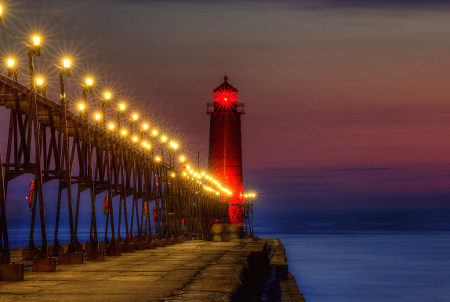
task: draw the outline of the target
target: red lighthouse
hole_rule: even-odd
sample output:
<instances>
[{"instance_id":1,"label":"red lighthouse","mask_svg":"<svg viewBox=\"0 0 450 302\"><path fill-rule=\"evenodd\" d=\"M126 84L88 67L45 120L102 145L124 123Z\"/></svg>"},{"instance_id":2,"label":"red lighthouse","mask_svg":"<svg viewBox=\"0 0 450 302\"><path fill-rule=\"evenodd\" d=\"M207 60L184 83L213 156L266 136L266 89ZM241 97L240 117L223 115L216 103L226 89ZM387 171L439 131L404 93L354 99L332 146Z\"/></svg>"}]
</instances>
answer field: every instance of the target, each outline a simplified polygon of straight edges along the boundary
<instances>
[{"instance_id":1,"label":"red lighthouse","mask_svg":"<svg viewBox=\"0 0 450 302\"><path fill-rule=\"evenodd\" d=\"M242 160L241 135L241 115L245 114L244 109L244 104L237 102L237 96L238 90L232 86L227 82L228 78L224 76L224 83L214 89L214 103L207 103L207 114L210 114L210 126L209 157L208 168L209 172L219 177L218 181L226 188L233 193L230 196L230 204L244 204L243 187ZM229 206L229 214L231 222L237 224L243 222L242 212L238 206Z\"/></svg>"}]
</instances>

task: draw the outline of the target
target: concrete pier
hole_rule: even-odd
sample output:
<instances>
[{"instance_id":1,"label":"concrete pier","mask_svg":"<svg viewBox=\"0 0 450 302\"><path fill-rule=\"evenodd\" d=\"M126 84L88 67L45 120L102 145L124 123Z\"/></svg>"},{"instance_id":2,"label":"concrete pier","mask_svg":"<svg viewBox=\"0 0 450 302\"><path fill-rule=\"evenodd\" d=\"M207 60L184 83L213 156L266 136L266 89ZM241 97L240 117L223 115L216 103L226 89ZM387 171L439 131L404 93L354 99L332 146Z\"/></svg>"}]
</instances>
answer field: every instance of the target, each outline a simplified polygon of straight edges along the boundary
<instances>
[{"instance_id":1,"label":"concrete pier","mask_svg":"<svg viewBox=\"0 0 450 302\"><path fill-rule=\"evenodd\" d=\"M0 301L7 301L179 301L249 301L254 295L258 295L267 301L287 301L286 288L289 292L289 279L276 281L283 278L283 260L279 250L281 245L276 239L265 239L258 241L249 239L226 242L190 241L165 247L136 251L132 253L124 253L118 257L105 257L105 261L83 261L83 264L67 265L57 265L56 272L33 272L31 262L21 260L21 249L12 250L11 261L24 264L24 282L0 282ZM280 271L279 275L273 275L273 266ZM303 301L305 300L292 299L288 301Z\"/></svg>"}]
</instances>

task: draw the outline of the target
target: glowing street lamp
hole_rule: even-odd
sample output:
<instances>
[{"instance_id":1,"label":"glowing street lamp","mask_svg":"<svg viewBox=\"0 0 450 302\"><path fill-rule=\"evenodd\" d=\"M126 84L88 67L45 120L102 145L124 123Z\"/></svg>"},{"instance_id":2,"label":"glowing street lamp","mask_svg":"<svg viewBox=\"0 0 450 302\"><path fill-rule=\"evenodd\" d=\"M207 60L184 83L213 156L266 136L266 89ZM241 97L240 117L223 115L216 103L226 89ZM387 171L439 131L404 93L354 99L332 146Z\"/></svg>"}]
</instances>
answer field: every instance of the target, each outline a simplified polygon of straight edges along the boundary
<instances>
[{"instance_id":1,"label":"glowing street lamp","mask_svg":"<svg viewBox=\"0 0 450 302\"><path fill-rule=\"evenodd\" d=\"M70 77L70 60L66 59L63 62L63 66L64 66L61 70L60 72L66 77Z\"/></svg>"},{"instance_id":2,"label":"glowing street lamp","mask_svg":"<svg viewBox=\"0 0 450 302\"><path fill-rule=\"evenodd\" d=\"M163 136L162 135L161 140L164 144L167 140L167 137L166 136Z\"/></svg>"},{"instance_id":3,"label":"glowing street lamp","mask_svg":"<svg viewBox=\"0 0 450 302\"><path fill-rule=\"evenodd\" d=\"M133 142L137 142L138 141L138 137L137 136L133 136L132 138Z\"/></svg>"},{"instance_id":4,"label":"glowing street lamp","mask_svg":"<svg viewBox=\"0 0 450 302\"><path fill-rule=\"evenodd\" d=\"M40 55L41 46L40 43L41 42L40 37L36 36L34 37L33 38L33 42L34 44L31 49L33 54L35 54L36 57L39 57Z\"/></svg>"},{"instance_id":5,"label":"glowing street lamp","mask_svg":"<svg viewBox=\"0 0 450 302\"><path fill-rule=\"evenodd\" d=\"M92 94L93 80L91 78L87 78L89 79L86 79L86 93L91 94Z\"/></svg>"},{"instance_id":6,"label":"glowing street lamp","mask_svg":"<svg viewBox=\"0 0 450 302\"><path fill-rule=\"evenodd\" d=\"M104 105L106 107L110 107L111 93L107 92L104 95L105 99L104 97L104 100L102 100L102 105Z\"/></svg>"},{"instance_id":7,"label":"glowing street lamp","mask_svg":"<svg viewBox=\"0 0 450 302\"><path fill-rule=\"evenodd\" d=\"M101 117L102 116L98 113L95 114L95 119L96 121L100 121Z\"/></svg>"},{"instance_id":8,"label":"glowing street lamp","mask_svg":"<svg viewBox=\"0 0 450 302\"><path fill-rule=\"evenodd\" d=\"M121 103L120 105L119 103L118 119L121 115L121 117L124 117L124 112L126 107L125 104Z\"/></svg>"},{"instance_id":9,"label":"glowing street lamp","mask_svg":"<svg viewBox=\"0 0 450 302\"><path fill-rule=\"evenodd\" d=\"M40 46L40 37L35 36L34 38L33 36L33 41L35 46Z\"/></svg>"},{"instance_id":10,"label":"glowing street lamp","mask_svg":"<svg viewBox=\"0 0 450 302\"><path fill-rule=\"evenodd\" d=\"M18 67L13 66L15 65L15 64L14 60L10 59L8 59L7 64L7 76L9 77L13 77L16 82L17 82L18 74Z\"/></svg>"},{"instance_id":11,"label":"glowing street lamp","mask_svg":"<svg viewBox=\"0 0 450 302\"><path fill-rule=\"evenodd\" d=\"M143 131L144 129L145 131L148 130L149 127L148 124L144 123L142 127L143 127Z\"/></svg>"},{"instance_id":12,"label":"glowing street lamp","mask_svg":"<svg viewBox=\"0 0 450 302\"><path fill-rule=\"evenodd\" d=\"M2 14L2 6L0 6L0 21L4 20L3 19Z\"/></svg>"},{"instance_id":13,"label":"glowing street lamp","mask_svg":"<svg viewBox=\"0 0 450 302\"><path fill-rule=\"evenodd\" d=\"M115 126L113 123L110 123L109 125L109 129L112 130L114 130Z\"/></svg>"},{"instance_id":14,"label":"glowing street lamp","mask_svg":"<svg viewBox=\"0 0 450 302\"><path fill-rule=\"evenodd\" d=\"M184 162L185 161L185 157L183 156L181 156L180 159L181 162Z\"/></svg>"},{"instance_id":15,"label":"glowing street lamp","mask_svg":"<svg viewBox=\"0 0 450 302\"><path fill-rule=\"evenodd\" d=\"M157 130L153 130L152 132L153 136L157 136L158 135L158 131Z\"/></svg>"},{"instance_id":16,"label":"glowing street lamp","mask_svg":"<svg viewBox=\"0 0 450 302\"><path fill-rule=\"evenodd\" d=\"M127 131L126 130L122 130L121 133L124 137L125 136L127 135Z\"/></svg>"},{"instance_id":17,"label":"glowing street lamp","mask_svg":"<svg viewBox=\"0 0 450 302\"><path fill-rule=\"evenodd\" d=\"M132 119L129 125L130 127L130 132L132 132L132 127L134 127L138 119L138 115L137 114L133 114L132 117Z\"/></svg>"},{"instance_id":18,"label":"glowing street lamp","mask_svg":"<svg viewBox=\"0 0 450 302\"><path fill-rule=\"evenodd\" d=\"M147 142L143 141L142 144L145 148L147 146Z\"/></svg>"},{"instance_id":19,"label":"glowing street lamp","mask_svg":"<svg viewBox=\"0 0 450 302\"><path fill-rule=\"evenodd\" d=\"M42 94L45 98L46 94L47 89L45 85L43 85L43 79L41 78L37 78L36 81L37 88L37 92L38 94Z\"/></svg>"},{"instance_id":20,"label":"glowing street lamp","mask_svg":"<svg viewBox=\"0 0 450 302\"><path fill-rule=\"evenodd\" d=\"M158 163L161 159L160 157L155 157L155 159Z\"/></svg>"},{"instance_id":21,"label":"glowing street lamp","mask_svg":"<svg viewBox=\"0 0 450 302\"><path fill-rule=\"evenodd\" d=\"M85 105L81 103L78 105L78 109L81 111L83 111L85 109Z\"/></svg>"}]
</instances>

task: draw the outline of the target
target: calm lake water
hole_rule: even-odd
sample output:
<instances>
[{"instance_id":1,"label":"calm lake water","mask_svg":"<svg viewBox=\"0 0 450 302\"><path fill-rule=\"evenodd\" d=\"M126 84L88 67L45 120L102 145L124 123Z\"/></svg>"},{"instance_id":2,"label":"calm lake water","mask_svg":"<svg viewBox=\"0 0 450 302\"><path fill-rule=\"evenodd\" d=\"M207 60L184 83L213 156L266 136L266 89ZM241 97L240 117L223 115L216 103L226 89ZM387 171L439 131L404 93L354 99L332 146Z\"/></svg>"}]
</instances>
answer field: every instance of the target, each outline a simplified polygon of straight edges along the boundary
<instances>
[{"instance_id":1,"label":"calm lake water","mask_svg":"<svg viewBox=\"0 0 450 302\"><path fill-rule=\"evenodd\" d=\"M390 301L394 302L411 301L449 301L450 279L450 212L398 212L338 212L256 213L255 219L259 222L255 229L260 236L279 237L285 247L289 270L296 278L298 286L308 302L333 302Z\"/></svg>"},{"instance_id":2,"label":"calm lake water","mask_svg":"<svg viewBox=\"0 0 450 302\"><path fill-rule=\"evenodd\" d=\"M280 238L285 248L290 272L296 277L297 284L308 302L368 302L372 301L395 302L427 301L440 302L449 301L450 279L450 211L389 211L359 212L255 212L255 233L260 236ZM8 215L8 223L11 247L22 247L28 244L29 231L31 215L27 213L21 215ZM89 236L90 214L81 213L79 225L79 241L87 241ZM59 240L63 243L69 242L68 213L62 213ZM48 244L53 244L54 224L54 214L48 214L46 219ZM97 217L100 241L104 238L105 219L100 213ZM40 245L40 227L39 220L36 222L35 243ZM119 217L115 214L116 224Z\"/></svg>"}]
</instances>

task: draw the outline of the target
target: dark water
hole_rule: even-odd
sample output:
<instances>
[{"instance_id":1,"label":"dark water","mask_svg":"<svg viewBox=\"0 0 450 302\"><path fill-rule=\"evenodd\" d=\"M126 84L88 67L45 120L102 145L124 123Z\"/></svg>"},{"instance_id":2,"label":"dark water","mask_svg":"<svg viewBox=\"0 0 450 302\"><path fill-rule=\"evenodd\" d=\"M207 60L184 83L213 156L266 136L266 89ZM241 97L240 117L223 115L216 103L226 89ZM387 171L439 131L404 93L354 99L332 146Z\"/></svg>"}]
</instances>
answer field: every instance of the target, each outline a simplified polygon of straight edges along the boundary
<instances>
[{"instance_id":1,"label":"dark water","mask_svg":"<svg viewBox=\"0 0 450 302\"><path fill-rule=\"evenodd\" d=\"M290 272L296 277L297 284L308 302L331 302L340 301L344 302L375 301L449 301L450 279L450 211L413 211L409 212L395 211L384 212L284 212L272 213L260 212L255 214L255 230L258 235L280 238L285 248Z\"/></svg>"},{"instance_id":2,"label":"dark water","mask_svg":"<svg viewBox=\"0 0 450 302\"><path fill-rule=\"evenodd\" d=\"M449 301L450 279L450 211L400 211L358 212L255 212L255 231L256 235L280 238L285 248L290 272L295 276L300 289L308 302L340 302L387 301L391 302L431 301L435 302ZM31 215L27 213L20 215L8 215L8 223L11 247L22 247L28 244L29 231ZM87 241L89 237L90 214L81 213L79 225L79 241ZM59 240L63 243L69 242L68 213L62 213ZM53 243L54 225L55 221L54 214L47 214L46 219L48 244ZM98 213L97 218L99 232L97 237L103 241L104 233L105 217ZM36 223L35 244L41 244L39 219ZM119 217L115 214L116 225ZM123 227L121 236L125 236Z\"/></svg>"},{"instance_id":3,"label":"dark water","mask_svg":"<svg viewBox=\"0 0 450 302\"><path fill-rule=\"evenodd\" d=\"M9 239L10 246L11 248L28 246L31 222L31 213L27 213L21 214L8 214L7 218ZM89 240L90 233L91 213L80 213L78 225L78 238L81 243ZM70 242L69 219L68 213L61 213L59 230L58 231L58 239L61 244ZM47 242L49 244L53 244L54 240L55 227L56 217L56 213L49 213L45 215ZM99 241L103 241L105 234L106 217L103 215L101 211L97 211L97 216L96 214L98 232L97 235ZM41 245L42 242L41 237L40 220L37 212L34 233L34 241L36 245ZM125 220L123 212L122 217L121 235L125 239L125 228L124 226ZM118 213L114 213L115 227L115 232L117 237ZM134 217L133 234L137 234L136 221ZM128 223L131 224L131 211L128 214ZM111 230L109 225L108 230L108 238L111 239Z\"/></svg>"}]
</instances>

